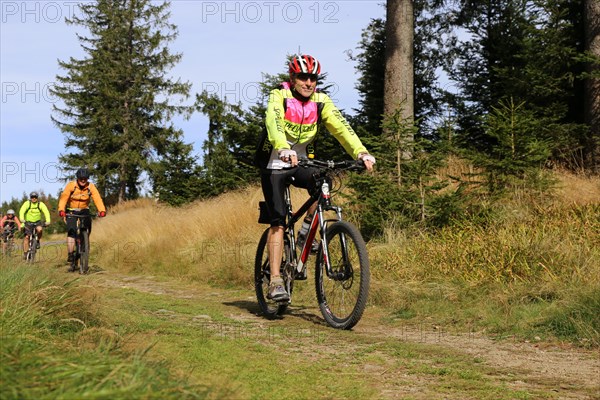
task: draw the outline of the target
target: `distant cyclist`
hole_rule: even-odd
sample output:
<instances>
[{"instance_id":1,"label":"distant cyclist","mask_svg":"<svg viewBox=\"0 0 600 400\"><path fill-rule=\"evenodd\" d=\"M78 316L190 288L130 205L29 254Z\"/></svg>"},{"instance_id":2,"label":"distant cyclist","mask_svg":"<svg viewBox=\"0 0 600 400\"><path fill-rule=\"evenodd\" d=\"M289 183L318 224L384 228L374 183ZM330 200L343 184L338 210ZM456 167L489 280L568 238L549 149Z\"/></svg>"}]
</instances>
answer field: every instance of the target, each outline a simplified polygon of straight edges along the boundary
<instances>
[{"instance_id":1,"label":"distant cyclist","mask_svg":"<svg viewBox=\"0 0 600 400\"><path fill-rule=\"evenodd\" d=\"M267 132L266 140L257 148L256 163L261 169L261 183L264 196L271 219L268 243L271 279L268 297L276 301L285 301L289 299L289 295L285 289L280 274L280 266L283 248L283 237L286 215L284 192L286 182L293 177L292 185L312 191L315 187L314 170L307 168L292 168L298 166L298 158L311 153L312 144L316 137L319 124L322 122L330 133L338 140L348 154L354 159L361 159L368 170L372 170L375 159L367 150L342 114L327 95L316 90L321 68L320 61L309 55L298 55L293 57L289 63L289 80L270 92L267 106L265 123ZM314 205L308 212L304 222L306 230L315 209ZM299 233L299 239L302 239L303 228Z\"/></svg>"},{"instance_id":2,"label":"distant cyclist","mask_svg":"<svg viewBox=\"0 0 600 400\"><path fill-rule=\"evenodd\" d=\"M30 199L24 202L19 211L19 217L22 222L22 226L25 231L25 236L23 242L24 259L26 259L27 253L29 249L29 241L30 237L33 233L33 227L37 231L38 237L37 248L39 249L42 237L43 227L50 225L51 220L49 211L46 205L38 199L40 195L34 191L30 193Z\"/></svg>"},{"instance_id":3,"label":"distant cyclist","mask_svg":"<svg viewBox=\"0 0 600 400\"><path fill-rule=\"evenodd\" d=\"M21 223L19 219L15 214L15 210L9 209L4 217L0 221L0 226L2 230L2 253L6 254L8 238L12 235L14 235L14 232L21 229Z\"/></svg>"},{"instance_id":4,"label":"distant cyclist","mask_svg":"<svg viewBox=\"0 0 600 400\"><path fill-rule=\"evenodd\" d=\"M67 213L77 215L87 216L89 217L82 219L90 234L92 226L91 217L89 206L92 199L98 211L98 217L106 217L106 209L99 192L94 184L88 181L90 174L88 169L84 168L79 168L76 173L76 180L67 183L60 197L58 205L58 212L60 217L66 217L67 239L68 256L67 261L69 264L73 261L75 250L75 239L77 231L77 218L67 216Z\"/></svg>"}]
</instances>

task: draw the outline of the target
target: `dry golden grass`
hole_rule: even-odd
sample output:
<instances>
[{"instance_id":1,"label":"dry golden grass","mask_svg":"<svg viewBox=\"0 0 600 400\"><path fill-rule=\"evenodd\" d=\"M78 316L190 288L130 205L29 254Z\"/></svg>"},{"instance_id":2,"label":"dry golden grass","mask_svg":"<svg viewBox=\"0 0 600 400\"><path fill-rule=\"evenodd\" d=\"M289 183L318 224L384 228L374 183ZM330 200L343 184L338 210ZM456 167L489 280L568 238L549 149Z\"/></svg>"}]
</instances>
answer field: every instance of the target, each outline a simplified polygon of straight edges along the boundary
<instances>
[{"instance_id":1,"label":"dry golden grass","mask_svg":"<svg viewBox=\"0 0 600 400\"><path fill-rule=\"evenodd\" d=\"M575 173L565 170L556 170L552 173L557 182L555 189L555 194L558 201L564 202L570 205L579 205L596 204L600 203L600 176L591 176L580 173ZM476 175L480 172L468 161L455 156L450 156L447 161L446 165L437 171L437 178L442 181L447 181L449 185L445 190L451 190L455 189L459 182L464 182L475 183L481 179Z\"/></svg>"},{"instance_id":2,"label":"dry golden grass","mask_svg":"<svg viewBox=\"0 0 600 400\"><path fill-rule=\"evenodd\" d=\"M524 280L542 275L551 280L572 275L584 279L586 275L596 273L594 258L598 257L599 232L597 204L600 197L600 179L560 173L556 175L561 185L556 195L545 204L529 198L506 203L500 219L484 226L470 225L445 229L433 235L427 232L388 231L385 239L369 244L375 278L392 275L401 282L421 282L452 277L468 282ZM198 201L181 208L174 208L158 204L148 199L128 202L111 209L107 218L95 222L92 245L98 253L92 261L102 268L174 276L213 282L218 284L251 287L255 248L259 238L266 226L257 224L258 203L262 198L261 188L252 187L228 193L207 201ZM304 191L293 189L293 200L297 206L306 198ZM456 174L468 166L458 160L451 167Z\"/></svg>"},{"instance_id":3,"label":"dry golden grass","mask_svg":"<svg viewBox=\"0 0 600 400\"><path fill-rule=\"evenodd\" d=\"M474 175L476 171L474 167L471 163L464 159L454 156L450 155L447 161L445 166L438 169L437 174L438 179L448 179L453 180L453 178L459 178L463 180L468 180Z\"/></svg>"},{"instance_id":4,"label":"dry golden grass","mask_svg":"<svg viewBox=\"0 0 600 400\"><path fill-rule=\"evenodd\" d=\"M576 174L566 171L558 171L555 175L558 179L557 196L563 201L568 204L579 205L596 204L600 204L600 176L586 176L582 174Z\"/></svg>"},{"instance_id":5,"label":"dry golden grass","mask_svg":"<svg viewBox=\"0 0 600 400\"><path fill-rule=\"evenodd\" d=\"M116 269L135 272L156 273L202 280L209 280L224 284L249 284L252 280L254 253L261 234L267 225L258 225L258 203L262 198L262 191L257 186L238 191L227 193L213 199L195 202L179 209L159 204L149 199L127 202L111 209L107 217L94 223L92 239L92 255L96 254L92 262L105 269ZM298 204L306 198L301 190L293 190L293 198Z\"/></svg>"}]
</instances>

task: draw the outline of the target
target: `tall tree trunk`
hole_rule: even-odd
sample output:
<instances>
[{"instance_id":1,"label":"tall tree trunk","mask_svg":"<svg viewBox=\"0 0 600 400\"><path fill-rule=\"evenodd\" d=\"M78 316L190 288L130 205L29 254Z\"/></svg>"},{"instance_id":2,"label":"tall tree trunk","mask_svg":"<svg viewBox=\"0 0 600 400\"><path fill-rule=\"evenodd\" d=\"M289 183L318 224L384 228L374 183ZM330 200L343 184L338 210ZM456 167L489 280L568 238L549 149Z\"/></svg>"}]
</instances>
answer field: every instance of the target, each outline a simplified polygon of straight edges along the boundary
<instances>
[{"instance_id":1,"label":"tall tree trunk","mask_svg":"<svg viewBox=\"0 0 600 400\"><path fill-rule=\"evenodd\" d=\"M588 150L588 163L593 173L600 174L600 78L589 78L586 83L586 104L585 111L586 121L590 126L591 132ZM594 56L600 58L600 2L597 0L585 0L585 21L586 49L591 52ZM590 67L590 73L600 74L600 68L597 64Z\"/></svg>"},{"instance_id":2,"label":"tall tree trunk","mask_svg":"<svg viewBox=\"0 0 600 400\"><path fill-rule=\"evenodd\" d=\"M395 115L399 117L400 124L413 124L414 114L414 84L413 51L414 26L413 7L412 0L387 0L386 19L386 53L384 87L384 119L390 119ZM412 130L405 127L397 126L393 128L396 132L391 132L389 127L387 134L398 139L397 161L398 177L398 182L401 183L401 160L410 158L411 154L405 143L412 141Z\"/></svg>"}]
</instances>

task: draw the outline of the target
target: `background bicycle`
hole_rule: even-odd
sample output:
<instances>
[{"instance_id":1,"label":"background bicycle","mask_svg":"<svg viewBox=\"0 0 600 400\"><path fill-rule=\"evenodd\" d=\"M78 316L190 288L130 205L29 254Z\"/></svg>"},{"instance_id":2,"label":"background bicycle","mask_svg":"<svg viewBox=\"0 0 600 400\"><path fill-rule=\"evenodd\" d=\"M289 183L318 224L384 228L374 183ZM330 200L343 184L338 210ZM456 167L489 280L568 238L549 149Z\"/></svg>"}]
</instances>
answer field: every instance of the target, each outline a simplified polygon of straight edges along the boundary
<instances>
[{"instance_id":1,"label":"background bicycle","mask_svg":"<svg viewBox=\"0 0 600 400\"><path fill-rule=\"evenodd\" d=\"M92 216L88 214L86 215L70 213L66 213L66 218L77 218L77 225L75 240L75 253L70 265L68 272L74 272L78 270L80 274L86 274L89 270L89 255L90 251L89 232L90 221Z\"/></svg>"},{"instance_id":2,"label":"background bicycle","mask_svg":"<svg viewBox=\"0 0 600 400\"><path fill-rule=\"evenodd\" d=\"M26 232L32 232L25 235L29 237L28 244L29 242L28 249L25 255L25 261L30 264L35 262L36 255L39 248L39 240L38 233L36 228L40 223L25 222Z\"/></svg>"},{"instance_id":3,"label":"background bicycle","mask_svg":"<svg viewBox=\"0 0 600 400\"><path fill-rule=\"evenodd\" d=\"M269 300L267 296L270 279L270 265L267 250L268 228L262 235L258 245L255 261L255 289L259 305L263 314L268 318L274 318L283 314L291 302L295 281L306 277L305 270L311 251L313 242L319 234L319 245L315 259L315 286L318 304L325 320L330 326L340 329L350 329L358 323L365 309L368 297L370 278L370 265L365 242L357 228L350 222L343 220L341 207L332 204L333 182L339 183L343 173L347 171L361 171L365 167L355 161L334 162L303 159L299 164L299 168L310 166L319 168L315 176L318 188L297 211L293 212L288 183L284 196L288 216L284 234L284 246L280 273L290 297L289 301L279 303ZM296 249L294 225L316 201L317 207L312 219L306 241L301 249ZM269 218L265 215L266 207L262 201L260 223L268 223ZM330 218L325 216L330 210L335 215Z\"/></svg>"},{"instance_id":4,"label":"background bicycle","mask_svg":"<svg viewBox=\"0 0 600 400\"><path fill-rule=\"evenodd\" d=\"M14 252L18 250L18 246L15 242L14 237L17 230L15 227L5 226L2 233L2 239L4 246L3 246L5 250L3 254L7 257L11 257Z\"/></svg>"}]
</instances>

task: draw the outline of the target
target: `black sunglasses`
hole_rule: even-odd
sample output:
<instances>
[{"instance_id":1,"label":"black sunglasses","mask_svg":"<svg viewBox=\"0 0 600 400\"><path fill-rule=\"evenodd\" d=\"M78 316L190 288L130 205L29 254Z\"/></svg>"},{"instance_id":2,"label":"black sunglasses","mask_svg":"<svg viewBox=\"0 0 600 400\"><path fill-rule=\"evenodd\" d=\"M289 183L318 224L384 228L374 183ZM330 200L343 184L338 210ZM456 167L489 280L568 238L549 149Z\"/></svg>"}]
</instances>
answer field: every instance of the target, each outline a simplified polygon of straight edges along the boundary
<instances>
[{"instance_id":1,"label":"black sunglasses","mask_svg":"<svg viewBox=\"0 0 600 400\"><path fill-rule=\"evenodd\" d=\"M316 82L318 79L318 75L316 74L302 73L300 73L296 75L298 79L304 81L309 79Z\"/></svg>"}]
</instances>

